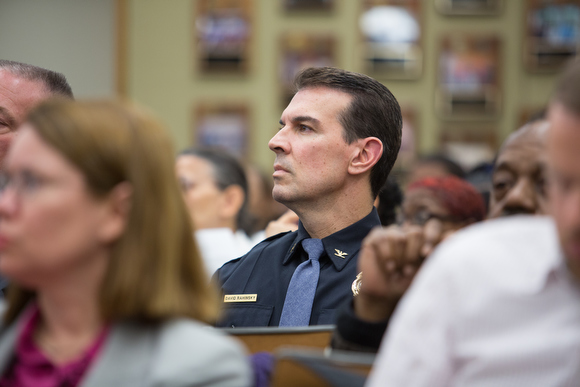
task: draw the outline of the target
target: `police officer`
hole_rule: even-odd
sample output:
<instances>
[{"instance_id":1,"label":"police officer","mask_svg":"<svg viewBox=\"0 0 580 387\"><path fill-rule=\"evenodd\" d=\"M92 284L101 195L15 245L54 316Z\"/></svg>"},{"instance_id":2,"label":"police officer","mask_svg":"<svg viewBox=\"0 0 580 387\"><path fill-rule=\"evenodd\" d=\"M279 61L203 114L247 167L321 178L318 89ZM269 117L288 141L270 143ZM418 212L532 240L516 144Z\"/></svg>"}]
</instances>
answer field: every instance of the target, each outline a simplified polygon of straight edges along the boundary
<instances>
[{"instance_id":1,"label":"police officer","mask_svg":"<svg viewBox=\"0 0 580 387\"><path fill-rule=\"evenodd\" d=\"M228 262L216 272L215 278L221 286L226 311L218 326L234 327L251 326L301 326L333 323L335 309L352 295L351 286L357 275L357 256L363 239L373 227L381 225L373 202L393 166L400 146L402 119L399 105L392 93L382 84L368 76L334 68L307 68L296 77L295 84L297 92L281 116L279 132L269 141L269 148L275 152L273 197L294 211L300 218L299 229L294 232L278 234L257 245L244 257Z\"/></svg>"}]
</instances>

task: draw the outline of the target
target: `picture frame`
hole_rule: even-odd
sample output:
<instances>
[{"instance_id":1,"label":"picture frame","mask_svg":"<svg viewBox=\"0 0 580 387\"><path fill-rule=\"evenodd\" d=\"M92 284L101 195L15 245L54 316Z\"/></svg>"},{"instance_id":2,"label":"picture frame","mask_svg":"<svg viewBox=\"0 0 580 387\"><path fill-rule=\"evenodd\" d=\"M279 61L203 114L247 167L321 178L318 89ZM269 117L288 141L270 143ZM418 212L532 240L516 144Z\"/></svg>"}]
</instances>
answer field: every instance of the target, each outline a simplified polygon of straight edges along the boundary
<instances>
[{"instance_id":1,"label":"picture frame","mask_svg":"<svg viewBox=\"0 0 580 387\"><path fill-rule=\"evenodd\" d=\"M359 28L361 32L361 54L363 71L376 79L402 79L411 80L419 78L422 74L423 62L422 37L422 2L418 0L364 0L361 14L359 20Z\"/></svg>"},{"instance_id":2,"label":"picture frame","mask_svg":"<svg viewBox=\"0 0 580 387\"><path fill-rule=\"evenodd\" d=\"M320 34L289 32L281 35L279 44L280 50L278 74L279 83L281 86L281 106L286 107L293 96L293 81L298 72L308 67L337 66L336 53L336 39L334 35L330 34Z\"/></svg>"},{"instance_id":3,"label":"picture frame","mask_svg":"<svg viewBox=\"0 0 580 387\"><path fill-rule=\"evenodd\" d=\"M438 83L435 93L435 104L438 115L444 120L463 120L467 121L492 120L497 118L501 110L501 90L500 77L501 71L500 64L501 40L497 35L479 34L471 34L456 32L442 36L439 57Z\"/></svg>"},{"instance_id":4,"label":"picture frame","mask_svg":"<svg viewBox=\"0 0 580 387\"><path fill-rule=\"evenodd\" d=\"M435 7L438 11L440 13L444 15L459 16L482 16L497 15L501 12L503 4L503 0L434 0Z\"/></svg>"},{"instance_id":5,"label":"picture frame","mask_svg":"<svg viewBox=\"0 0 580 387\"><path fill-rule=\"evenodd\" d=\"M329 12L333 10L335 5L335 0L281 0L283 7L286 12Z\"/></svg>"},{"instance_id":6,"label":"picture frame","mask_svg":"<svg viewBox=\"0 0 580 387\"><path fill-rule=\"evenodd\" d=\"M247 73L249 69L250 47L253 33L252 20L254 4L252 0L194 0L196 11L194 23L195 28L196 54L199 72L206 74L218 73L243 74Z\"/></svg>"},{"instance_id":7,"label":"picture frame","mask_svg":"<svg viewBox=\"0 0 580 387\"><path fill-rule=\"evenodd\" d=\"M567 60L577 56L580 49L580 0L527 0L527 8L525 22L524 55L524 65L531 72L539 73L548 72L558 72Z\"/></svg>"},{"instance_id":8,"label":"picture frame","mask_svg":"<svg viewBox=\"0 0 580 387\"><path fill-rule=\"evenodd\" d=\"M193 145L200 147L221 148L242 160L247 158L248 152L250 127L249 108L245 103L201 103L195 106L193 110L192 141Z\"/></svg>"}]
</instances>

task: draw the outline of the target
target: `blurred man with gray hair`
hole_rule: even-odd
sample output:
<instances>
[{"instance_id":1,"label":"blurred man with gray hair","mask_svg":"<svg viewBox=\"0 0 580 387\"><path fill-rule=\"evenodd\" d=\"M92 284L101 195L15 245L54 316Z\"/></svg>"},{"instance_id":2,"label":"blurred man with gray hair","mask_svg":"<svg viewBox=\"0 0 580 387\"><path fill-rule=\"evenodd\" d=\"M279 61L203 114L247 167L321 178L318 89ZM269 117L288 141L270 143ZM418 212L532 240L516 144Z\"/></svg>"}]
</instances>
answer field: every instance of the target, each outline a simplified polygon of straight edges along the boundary
<instances>
[{"instance_id":1,"label":"blurred man with gray hair","mask_svg":"<svg viewBox=\"0 0 580 387\"><path fill-rule=\"evenodd\" d=\"M13 138L18 128L31 108L40 102L51 97L73 98L73 93L64 75L50 70L27 64L0 59L0 168Z\"/></svg>"}]
</instances>

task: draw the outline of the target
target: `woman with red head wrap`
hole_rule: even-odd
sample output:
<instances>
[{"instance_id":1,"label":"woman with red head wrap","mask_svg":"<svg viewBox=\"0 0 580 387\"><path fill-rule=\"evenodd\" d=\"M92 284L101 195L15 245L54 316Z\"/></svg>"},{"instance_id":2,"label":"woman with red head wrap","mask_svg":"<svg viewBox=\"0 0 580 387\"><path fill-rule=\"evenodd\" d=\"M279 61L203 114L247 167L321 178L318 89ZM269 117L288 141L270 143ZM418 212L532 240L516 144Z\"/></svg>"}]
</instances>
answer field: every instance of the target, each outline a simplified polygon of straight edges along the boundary
<instances>
[{"instance_id":1,"label":"woman with red head wrap","mask_svg":"<svg viewBox=\"0 0 580 387\"><path fill-rule=\"evenodd\" d=\"M443 177L427 177L412 183L408 188L403 205L403 211L404 223L424 226L431 219L437 219L443 223L445 231L456 230L472 223L483 220L485 216L485 205L482 197L470 183L454 176L447 176Z\"/></svg>"}]
</instances>

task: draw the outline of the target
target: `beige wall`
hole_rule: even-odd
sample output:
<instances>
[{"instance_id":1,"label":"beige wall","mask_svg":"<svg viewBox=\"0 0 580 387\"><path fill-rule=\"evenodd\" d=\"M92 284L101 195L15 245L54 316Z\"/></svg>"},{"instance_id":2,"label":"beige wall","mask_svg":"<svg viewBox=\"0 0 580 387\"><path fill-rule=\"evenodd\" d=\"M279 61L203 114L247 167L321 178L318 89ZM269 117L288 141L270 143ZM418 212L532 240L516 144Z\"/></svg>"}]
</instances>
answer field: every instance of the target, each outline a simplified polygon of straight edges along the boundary
<instances>
[{"instance_id":1,"label":"beige wall","mask_svg":"<svg viewBox=\"0 0 580 387\"><path fill-rule=\"evenodd\" d=\"M111 97L115 95L115 73L116 69L115 52L115 0L0 0L0 58L28 63L60 72L66 76L76 97Z\"/></svg>"},{"instance_id":2,"label":"beige wall","mask_svg":"<svg viewBox=\"0 0 580 387\"><path fill-rule=\"evenodd\" d=\"M356 22L360 13L360 0L337 0L334 12L329 16L290 16L283 14L279 0L255 0L255 32L251 58L251 70L246 77L202 77L196 73L193 59L194 45L193 32L194 0L129 0L128 72L127 77L129 97L153 109L170 128L179 150L192 142L190 129L194 104L200 101L247 101L250 106L253 131L251 135L251 159L266 168L271 168L272 154L267 147L267 142L277 129L281 111L276 76L278 60L278 40L281 33L291 30L332 32L338 39L338 65L349 70L362 71L357 55L359 34ZM403 106L412 106L417 110L420 132L420 149L425 152L434 150L437 146L438 132L442 125L435 113L433 100L436 81L436 56L441 35L448 32L463 33L470 31L495 32L503 38L502 58L503 113L493 122L501 141L517 124L521 107L542 105L546 102L554 81L554 75L533 75L526 72L522 62L522 37L525 0L506 0L501 16L485 17L445 17L436 12L431 0L423 2L424 72L417 81L385 81Z\"/></svg>"}]
</instances>

